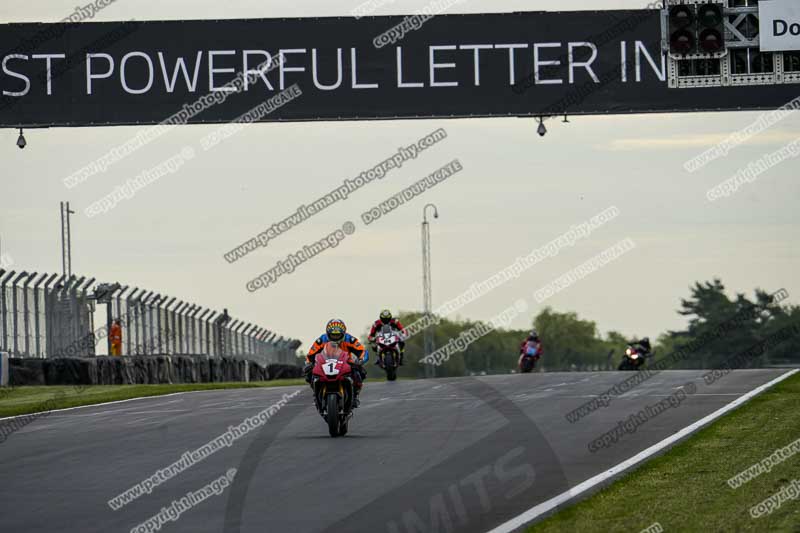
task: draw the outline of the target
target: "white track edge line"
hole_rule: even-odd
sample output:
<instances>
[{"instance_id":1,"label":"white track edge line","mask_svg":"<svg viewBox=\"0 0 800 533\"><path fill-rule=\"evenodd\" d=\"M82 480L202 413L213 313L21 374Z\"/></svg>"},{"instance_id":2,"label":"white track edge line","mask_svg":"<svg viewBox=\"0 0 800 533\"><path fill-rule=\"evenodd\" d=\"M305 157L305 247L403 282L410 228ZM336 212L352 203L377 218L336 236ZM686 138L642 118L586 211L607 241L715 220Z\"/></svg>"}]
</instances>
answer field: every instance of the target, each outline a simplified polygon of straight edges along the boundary
<instances>
[{"instance_id":1,"label":"white track edge line","mask_svg":"<svg viewBox=\"0 0 800 533\"><path fill-rule=\"evenodd\" d=\"M121 400L77 406L66 408L24 414L8 417L0 418L0 422L25 417L42 417L49 414L87 408L104 406L141 400L149 400L165 398L173 396L198 393L219 392L232 391L255 390L271 390L292 387L297 387L297 385L279 385L281 386L263 387L226 388L190 391L185 391L160 395L138 397Z\"/></svg>"},{"instance_id":2,"label":"white track edge line","mask_svg":"<svg viewBox=\"0 0 800 533\"><path fill-rule=\"evenodd\" d=\"M531 508L518 516L492 529L488 533L509 533L515 531L538 517L614 476L628 469L720 417L739 406L760 393L800 371L800 369L794 369L756 388L728 404L661 441L644 450L638 454L604 472L586 480L567 491Z\"/></svg>"}]
</instances>

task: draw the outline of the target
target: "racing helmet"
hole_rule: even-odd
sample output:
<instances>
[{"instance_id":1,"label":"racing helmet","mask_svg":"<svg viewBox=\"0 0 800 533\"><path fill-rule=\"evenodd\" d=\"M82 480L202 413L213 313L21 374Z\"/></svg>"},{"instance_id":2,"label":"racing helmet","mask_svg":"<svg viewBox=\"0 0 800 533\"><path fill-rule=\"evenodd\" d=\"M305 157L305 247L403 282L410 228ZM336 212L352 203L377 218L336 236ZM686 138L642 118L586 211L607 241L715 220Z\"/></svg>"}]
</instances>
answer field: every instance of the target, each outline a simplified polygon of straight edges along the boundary
<instances>
[{"instance_id":1,"label":"racing helmet","mask_svg":"<svg viewBox=\"0 0 800 533\"><path fill-rule=\"evenodd\" d=\"M338 319L332 319L327 323L326 328L326 332L328 339L335 342L339 342L343 340L345 336L346 332L346 325L342 320Z\"/></svg>"},{"instance_id":2,"label":"racing helmet","mask_svg":"<svg viewBox=\"0 0 800 533\"><path fill-rule=\"evenodd\" d=\"M381 311L380 316L380 320L383 324L387 324L390 323L393 317L391 311L387 309L385 309Z\"/></svg>"}]
</instances>

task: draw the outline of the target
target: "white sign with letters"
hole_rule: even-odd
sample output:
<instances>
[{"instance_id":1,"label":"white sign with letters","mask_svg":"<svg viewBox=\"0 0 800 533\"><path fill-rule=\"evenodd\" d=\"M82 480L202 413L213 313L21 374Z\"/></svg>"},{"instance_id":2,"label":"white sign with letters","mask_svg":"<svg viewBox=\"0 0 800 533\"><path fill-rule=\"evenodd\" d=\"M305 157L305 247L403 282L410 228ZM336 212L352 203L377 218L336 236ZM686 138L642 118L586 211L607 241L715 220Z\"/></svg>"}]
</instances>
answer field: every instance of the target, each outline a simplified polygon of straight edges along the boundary
<instances>
[{"instance_id":1,"label":"white sign with letters","mask_svg":"<svg viewBox=\"0 0 800 533\"><path fill-rule=\"evenodd\" d=\"M760 39L760 49L764 52L774 52L800 50L800 0L767 0L759 3Z\"/></svg>"}]
</instances>

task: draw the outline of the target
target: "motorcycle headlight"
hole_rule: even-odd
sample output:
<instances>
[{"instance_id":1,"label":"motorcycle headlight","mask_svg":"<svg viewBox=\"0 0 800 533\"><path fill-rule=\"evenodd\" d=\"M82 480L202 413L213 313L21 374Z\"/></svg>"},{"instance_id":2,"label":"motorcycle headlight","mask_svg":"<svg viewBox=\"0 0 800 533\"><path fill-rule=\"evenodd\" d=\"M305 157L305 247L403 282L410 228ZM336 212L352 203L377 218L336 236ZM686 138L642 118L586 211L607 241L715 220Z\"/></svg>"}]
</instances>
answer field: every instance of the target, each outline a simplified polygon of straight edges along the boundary
<instances>
[{"instance_id":1,"label":"motorcycle headlight","mask_svg":"<svg viewBox=\"0 0 800 533\"><path fill-rule=\"evenodd\" d=\"M639 358L639 355L635 353L634 352L631 356L631 359L635 360Z\"/></svg>"}]
</instances>

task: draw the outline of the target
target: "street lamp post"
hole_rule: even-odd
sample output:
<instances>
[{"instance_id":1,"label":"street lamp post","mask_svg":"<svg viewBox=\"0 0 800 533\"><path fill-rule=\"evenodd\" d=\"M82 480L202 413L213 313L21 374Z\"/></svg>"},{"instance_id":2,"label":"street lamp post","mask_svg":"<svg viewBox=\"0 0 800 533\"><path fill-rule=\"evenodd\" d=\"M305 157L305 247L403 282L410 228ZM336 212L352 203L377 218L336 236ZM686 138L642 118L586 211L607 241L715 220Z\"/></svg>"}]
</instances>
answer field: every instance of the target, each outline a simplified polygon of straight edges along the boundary
<instances>
[{"instance_id":1,"label":"street lamp post","mask_svg":"<svg viewBox=\"0 0 800 533\"><path fill-rule=\"evenodd\" d=\"M427 204L423 209L422 236L423 283L423 311L426 318L430 317L432 313L432 291L431 268L431 249L430 226L427 217L428 208L433 208L434 219L438 219L438 208L433 204ZM430 325L424 329L423 344L424 357L429 356L434 350L434 340ZM426 377L433 377L433 369L429 364L425 364L425 371Z\"/></svg>"}]
</instances>

